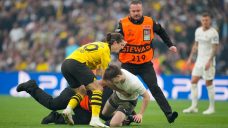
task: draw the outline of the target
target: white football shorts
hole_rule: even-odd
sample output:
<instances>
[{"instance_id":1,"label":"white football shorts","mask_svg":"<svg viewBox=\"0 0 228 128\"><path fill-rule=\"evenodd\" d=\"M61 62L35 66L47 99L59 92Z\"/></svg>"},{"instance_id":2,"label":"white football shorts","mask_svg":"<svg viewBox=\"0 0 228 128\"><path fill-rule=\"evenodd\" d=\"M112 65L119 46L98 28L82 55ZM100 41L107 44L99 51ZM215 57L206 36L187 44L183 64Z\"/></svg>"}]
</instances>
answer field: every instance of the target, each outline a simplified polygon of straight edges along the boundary
<instances>
[{"instance_id":1,"label":"white football shorts","mask_svg":"<svg viewBox=\"0 0 228 128\"><path fill-rule=\"evenodd\" d=\"M192 76L197 76L201 77L205 80L213 80L215 76L215 66L211 66L208 70L205 70L205 66L197 66L195 65L192 72Z\"/></svg>"}]
</instances>

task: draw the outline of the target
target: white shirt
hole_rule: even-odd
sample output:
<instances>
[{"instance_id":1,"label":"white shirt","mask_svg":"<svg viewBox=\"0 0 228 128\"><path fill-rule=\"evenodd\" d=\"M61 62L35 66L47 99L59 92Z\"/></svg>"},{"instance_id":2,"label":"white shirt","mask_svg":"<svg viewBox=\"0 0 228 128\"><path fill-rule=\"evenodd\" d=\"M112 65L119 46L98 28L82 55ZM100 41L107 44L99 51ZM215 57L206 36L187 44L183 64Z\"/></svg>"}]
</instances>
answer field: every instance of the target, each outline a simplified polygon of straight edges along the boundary
<instances>
[{"instance_id":1,"label":"white shirt","mask_svg":"<svg viewBox=\"0 0 228 128\"><path fill-rule=\"evenodd\" d=\"M196 61L195 65L198 66L205 66L209 59L212 53L213 48L213 44L219 44L219 36L217 31L212 27L211 27L208 29L204 31L202 27L200 27L196 29L195 36L195 41L198 42L198 52ZM213 65L215 65L215 56L213 59Z\"/></svg>"},{"instance_id":2,"label":"white shirt","mask_svg":"<svg viewBox=\"0 0 228 128\"><path fill-rule=\"evenodd\" d=\"M128 97L127 97L118 92L116 92L118 97L123 100L135 100L137 99L139 95L143 95L146 90L146 89L143 84L139 79L139 78L131 73L124 69L121 69L121 71L126 78L123 84L117 84L116 87L125 91L130 94L132 95Z\"/></svg>"},{"instance_id":3,"label":"white shirt","mask_svg":"<svg viewBox=\"0 0 228 128\"><path fill-rule=\"evenodd\" d=\"M17 42L21 39L25 37L25 33L23 29L21 28L13 28L10 32L10 37L11 41L16 42Z\"/></svg>"}]
</instances>

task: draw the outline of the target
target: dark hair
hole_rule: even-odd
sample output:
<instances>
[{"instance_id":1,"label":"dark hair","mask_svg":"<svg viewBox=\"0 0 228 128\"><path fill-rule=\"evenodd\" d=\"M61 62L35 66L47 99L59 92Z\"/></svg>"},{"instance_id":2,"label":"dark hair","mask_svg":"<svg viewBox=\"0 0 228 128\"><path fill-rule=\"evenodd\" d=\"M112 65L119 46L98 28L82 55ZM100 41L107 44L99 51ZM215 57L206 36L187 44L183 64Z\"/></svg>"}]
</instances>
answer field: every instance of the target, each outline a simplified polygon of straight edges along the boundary
<instances>
[{"instance_id":1,"label":"dark hair","mask_svg":"<svg viewBox=\"0 0 228 128\"><path fill-rule=\"evenodd\" d=\"M108 65L110 66L106 69L104 74L103 77L104 80L110 80L108 81L113 80L111 79L117 76L122 74L122 73L119 67L115 65L111 64L112 65Z\"/></svg>"},{"instance_id":2,"label":"dark hair","mask_svg":"<svg viewBox=\"0 0 228 128\"><path fill-rule=\"evenodd\" d=\"M112 45L114 41L118 41L116 42L119 43L123 40L123 38L122 34L118 33L108 33L106 37L106 41L111 45Z\"/></svg>"},{"instance_id":3,"label":"dark hair","mask_svg":"<svg viewBox=\"0 0 228 128\"><path fill-rule=\"evenodd\" d=\"M134 4L134 5L138 4L142 4L142 1L140 0L132 0L130 3L130 5Z\"/></svg>"},{"instance_id":4,"label":"dark hair","mask_svg":"<svg viewBox=\"0 0 228 128\"><path fill-rule=\"evenodd\" d=\"M208 17L212 18L211 14L208 12L203 12L202 15L202 17Z\"/></svg>"}]
</instances>

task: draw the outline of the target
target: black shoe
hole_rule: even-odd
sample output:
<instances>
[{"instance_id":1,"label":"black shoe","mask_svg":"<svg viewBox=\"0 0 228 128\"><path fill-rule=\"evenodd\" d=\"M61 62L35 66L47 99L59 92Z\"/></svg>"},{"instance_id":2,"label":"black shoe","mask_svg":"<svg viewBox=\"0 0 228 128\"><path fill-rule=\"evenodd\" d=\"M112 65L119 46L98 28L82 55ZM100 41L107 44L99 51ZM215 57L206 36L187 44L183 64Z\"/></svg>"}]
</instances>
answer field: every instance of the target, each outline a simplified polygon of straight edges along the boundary
<instances>
[{"instance_id":1,"label":"black shoe","mask_svg":"<svg viewBox=\"0 0 228 128\"><path fill-rule=\"evenodd\" d=\"M105 122L105 125L110 126L110 121L112 120L109 120Z\"/></svg>"},{"instance_id":2,"label":"black shoe","mask_svg":"<svg viewBox=\"0 0 228 128\"><path fill-rule=\"evenodd\" d=\"M137 114L135 113L131 113L134 115L129 115L128 118L123 121L123 125L127 126L131 124L132 122L137 123L141 123L139 122L134 121L134 117L133 116Z\"/></svg>"},{"instance_id":3,"label":"black shoe","mask_svg":"<svg viewBox=\"0 0 228 128\"><path fill-rule=\"evenodd\" d=\"M56 116L57 114L58 116L58 113L54 111L52 111L48 116L44 117L42 121L41 120L41 124L45 124L54 123Z\"/></svg>"},{"instance_id":4,"label":"black shoe","mask_svg":"<svg viewBox=\"0 0 228 128\"><path fill-rule=\"evenodd\" d=\"M134 123L134 120L133 115L129 115L128 118L123 121L123 126L129 126L133 121Z\"/></svg>"},{"instance_id":5,"label":"black shoe","mask_svg":"<svg viewBox=\"0 0 228 128\"><path fill-rule=\"evenodd\" d=\"M178 113L174 111L174 112L168 115L167 118L169 123L173 123L178 116Z\"/></svg>"},{"instance_id":6,"label":"black shoe","mask_svg":"<svg viewBox=\"0 0 228 128\"><path fill-rule=\"evenodd\" d=\"M127 126L131 124L132 122L139 123L134 121L134 117L132 116L136 115L136 112L134 111L133 110L131 114L128 114L127 120L126 118L123 122L123 125Z\"/></svg>"},{"instance_id":7,"label":"black shoe","mask_svg":"<svg viewBox=\"0 0 228 128\"><path fill-rule=\"evenodd\" d=\"M36 85L36 81L34 80L29 80L29 81L19 84L16 89L18 91L16 92L26 91L29 89L27 88L38 87Z\"/></svg>"}]
</instances>

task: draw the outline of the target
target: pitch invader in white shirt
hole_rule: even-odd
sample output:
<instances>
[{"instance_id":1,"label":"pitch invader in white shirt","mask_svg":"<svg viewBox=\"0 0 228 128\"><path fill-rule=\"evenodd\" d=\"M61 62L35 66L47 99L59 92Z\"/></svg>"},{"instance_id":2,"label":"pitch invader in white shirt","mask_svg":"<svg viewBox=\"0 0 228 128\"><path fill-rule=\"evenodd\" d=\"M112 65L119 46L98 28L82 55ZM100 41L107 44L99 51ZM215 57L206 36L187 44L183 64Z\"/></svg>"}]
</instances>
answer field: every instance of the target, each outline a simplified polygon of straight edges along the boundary
<instances>
[{"instance_id":1,"label":"pitch invader in white shirt","mask_svg":"<svg viewBox=\"0 0 228 128\"><path fill-rule=\"evenodd\" d=\"M217 31L212 27L211 26L211 18L210 14L206 13L204 13L201 18L201 27L197 28L195 34L195 42L193 46L187 63L190 64L193 56L197 51L197 57L192 73L191 85L191 89L192 105L188 108L183 110L184 113L191 113L198 112L197 103L198 105L198 91L197 84L201 77L206 81L207 90L209 99L209 106L207 110L203 111L203 114L211 114L215 112L214 96L215 94L214 88L213 81L215 74L215 57L217 52L219 41L219 36Z\"/></svg>"},{"instance_id":2,"label":"pitch invader in white shirt","mask_svg":"<svg viewBox=\"0 0 228 128\"><path fill-rule=\"evenodd\" d=\"M111 127L118 127L123 125L123 122L127 116L132 113L134 109L136 106L138 97L141 95L143 99L140 111L135 115L133 117L134 121L139 123L142 122L143 115L147 107L150 100L150 97L144 86L137 76L136 76L124 69L120 69L120 68L114 65L110 65L106 70L103 77L103 83L107 86L115 90L106 103L102 111L102 115L106 117L112 117L110 121L106 122L106 126L107 125Z\"/></svg>"}]
</instances>

